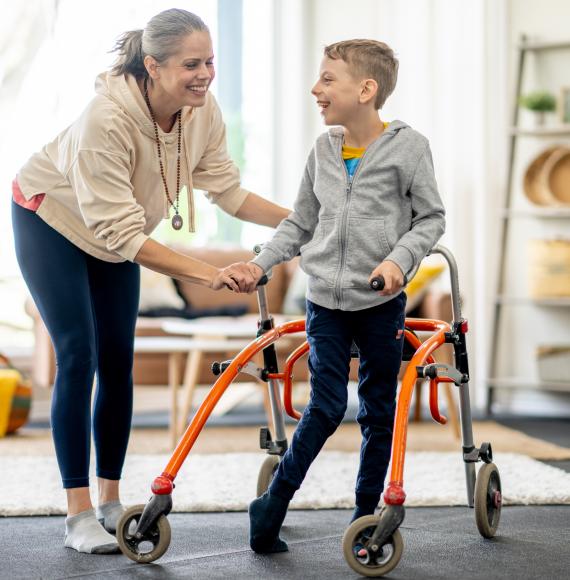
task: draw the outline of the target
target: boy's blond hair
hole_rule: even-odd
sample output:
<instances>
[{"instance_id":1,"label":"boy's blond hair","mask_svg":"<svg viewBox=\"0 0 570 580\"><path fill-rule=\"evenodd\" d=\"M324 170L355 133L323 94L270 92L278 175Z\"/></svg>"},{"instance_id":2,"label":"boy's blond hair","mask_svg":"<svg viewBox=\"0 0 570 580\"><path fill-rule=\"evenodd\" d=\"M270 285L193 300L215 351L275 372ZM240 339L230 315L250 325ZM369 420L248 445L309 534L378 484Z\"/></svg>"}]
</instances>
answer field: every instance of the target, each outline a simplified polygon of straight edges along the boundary
<instances>
[{"instance_id":1,"label":"boy's blond hair","mask_svg":"<svg viewBox=\"0 0 570 580\"><path fill-rule=\"evenodd\" d=\"M376 109L381 109L385 102L396 86L399 64L392 49L386 44L379 41L364 39L354 39L334 43L325 47L324 55L333 60L341 59L351 67L354 77L371 78L377 82L378 90L374 105Z\"/></svg>"}]
</instances>

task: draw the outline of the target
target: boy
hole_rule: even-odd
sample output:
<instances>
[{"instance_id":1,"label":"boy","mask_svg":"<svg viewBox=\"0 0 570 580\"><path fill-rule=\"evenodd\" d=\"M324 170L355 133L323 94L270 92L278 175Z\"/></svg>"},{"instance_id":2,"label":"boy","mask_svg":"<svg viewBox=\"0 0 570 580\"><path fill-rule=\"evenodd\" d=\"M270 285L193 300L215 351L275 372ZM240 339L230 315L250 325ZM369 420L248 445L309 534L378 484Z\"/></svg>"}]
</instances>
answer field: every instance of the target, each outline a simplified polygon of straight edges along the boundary
<instances>
[{"instance_id":1,"label":"boy","mask_svg":"<svg viewBox=\"0 0 570 580\"><path fill-rule=\"evenodd\" d=\"M268 491L250 504L250 547L258 553L287 551L287 544L278 537L288 505L327 438L336 430L346 412L351 342L355 342L360 352L358 420L362 434L360 465L356 485L356 505L352 520L373 513L379 502L390 457L398 372L401 364L406 296L402 288L445 230L444 209L437 190L428 141L402 121L383 122L377 113L395 87L399 63L388 45L372 40L350 40L326 46L318 80L312 90L326 125L337 126L319 137L309 156L294 210L280 225L271 241L249 265L255 281L273 266L301 253L301 266L308 275L306 332L310 346L311 397ZM370 290L369 281L378 275L385 277L385 289L377 293Z\"/></svg>"}]
</instances>

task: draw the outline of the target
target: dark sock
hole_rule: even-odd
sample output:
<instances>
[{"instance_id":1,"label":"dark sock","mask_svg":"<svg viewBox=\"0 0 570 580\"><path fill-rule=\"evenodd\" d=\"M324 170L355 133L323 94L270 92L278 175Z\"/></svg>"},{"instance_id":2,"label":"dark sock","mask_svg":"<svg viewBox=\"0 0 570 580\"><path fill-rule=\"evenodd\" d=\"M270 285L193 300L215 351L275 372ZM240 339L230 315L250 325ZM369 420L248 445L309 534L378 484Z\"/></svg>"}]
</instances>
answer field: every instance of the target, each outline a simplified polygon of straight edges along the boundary
<instances>
[{"instance_id":1,"label":"dark sock","mask_svg":"<svg viewBox=\"0 0 570 580\"><path fill-rule=\"evenodd\" d=\"M257 553L272 553L289 551L286 543L279 538L279 532L285 518L288 509L289 501L276 495L265 492L262 496L256 499L249 504L250 530L250 543L251 549Z\"/></svg>"},{"instance_id":2,"label":"dark sock","mask_svg":"<svg viewBox=\"0 0 570 580\"><path fill-rule=\"evenodd\" d=\"M380 494L370 493L356 492L356 499L355 503L356 507L352 516L351 523L361 517L374 514L380 500Z\"/></svg>"},{"instance_id":3,"label":"dark sock","mask_svg":"<svg viewBox=\"0 0 570 580\"><path fill-rule=\"evenodd\" d=\"M353 512L352 518L350 523L351 523L360 518L365 516L374 514L375 511L375 507L367 506L356 506Z\"/></svg>"}]
</instances>

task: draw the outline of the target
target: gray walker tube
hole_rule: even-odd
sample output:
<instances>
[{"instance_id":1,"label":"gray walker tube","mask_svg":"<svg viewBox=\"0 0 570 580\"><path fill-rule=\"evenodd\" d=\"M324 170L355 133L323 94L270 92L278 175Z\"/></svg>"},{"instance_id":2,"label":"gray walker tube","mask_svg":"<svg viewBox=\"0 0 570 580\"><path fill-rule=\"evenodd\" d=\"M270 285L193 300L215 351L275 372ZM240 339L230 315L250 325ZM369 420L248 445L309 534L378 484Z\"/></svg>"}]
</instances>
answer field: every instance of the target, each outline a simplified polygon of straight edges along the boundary
<instances>
[{"instance_id":1,"label":"gray walker tube","mask_svg":"<svg viewBox=\"0 0 570 580\"><path fill-rule=\"evenodd\" d=\"M275 436L275 441L286 441L286 436L284 414L281 399L281 386L280 381L273 379L268 379L268 391ZM261 322L262 321L271 319L267 303L266 292L265 286L259 286L257 291L258 302Z\"/></svg>"},{"instance_id":2,"label":"gray walker tube","mask_svg":"<svg viewBox=\"0 0 570 580\"><path fill-rule=\"evenodd\" d=\"M444 257L448 264L451 278L451 294L452 302L453 322L461 321L461 300L459 290L458 268L455 259L450 251L442 245L436 245L431 253L434 254L440 254ZM472 427L472 419L469 392L469 383L467 382L458 387L460 400L460 417L463 447L468 448L474 447L474 443ZM474 507L474 493L476 476L475 463L471 462L465 462L465 468L468 503L469 507Z\"/></svg>"}]
</instances>

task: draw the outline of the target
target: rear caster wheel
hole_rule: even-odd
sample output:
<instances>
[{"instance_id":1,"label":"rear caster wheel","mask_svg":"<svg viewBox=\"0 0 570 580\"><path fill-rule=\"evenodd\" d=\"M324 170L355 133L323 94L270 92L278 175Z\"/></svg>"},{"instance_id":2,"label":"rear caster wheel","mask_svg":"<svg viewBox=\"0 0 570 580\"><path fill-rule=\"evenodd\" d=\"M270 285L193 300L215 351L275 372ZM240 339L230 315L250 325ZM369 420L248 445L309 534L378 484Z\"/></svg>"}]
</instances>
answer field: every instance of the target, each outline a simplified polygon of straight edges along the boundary
<instances>
[{"instance_id":1,"label":"rear caster wheel","mask_svg":"<svg viewBox=\"0 0 570 580\"><path fill-rule=\"evenodd\" d=\"M279 464L280 458L276 455L268 455L261 466L257 483L257 497L259 497L268 490Z\"/></svg>"},{"instance_id":2,"label":"rear caster wheel","mask_svg":"<svg viewBox=\"0 0 570 580\"><path fill-rule=\"evenodd\" d=\"M391 537L376 552L364 546L370 538L379 523L379 516L371 515L356 519L346 530L343 539L343 551L344 557L349 566L357 573L367 577L379 577L385 575L396 567L402 556L404 544L400 532L396 529Z\"/></svg>"},{"instance_id":3,"label":"rear caster wheel","mask_svg":"<svg viewBox=\"0 0 570 580\"><path fill-rule=\"evenodd\" d=\"M171 530L170 525L166 516L161 515L156 524L148 530L146 534L140 539L135 537L135 531L144 509L146 505L143 504L132 507L126 510L117 523L116 537L122 553L132 560L139 563L149 563L154 561L161 557L168 549L171 539Z\"/></svg>"},{"instance_id":4,"label":"rear caster wheel","mask_svg":"<svg viewBox=\"0 0 570 580\"><path fill-rule=\"evenodd\" d=\"M496 533L499 523L502 504L502 493L500 477L496 465L492 463L484 463L477 474L474 499L476 525L481 535L486 538L492 538Z\"/></svg>"}]
</instances>

